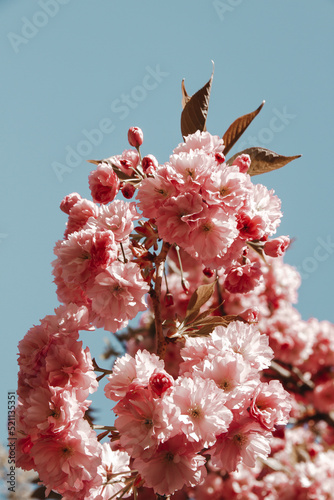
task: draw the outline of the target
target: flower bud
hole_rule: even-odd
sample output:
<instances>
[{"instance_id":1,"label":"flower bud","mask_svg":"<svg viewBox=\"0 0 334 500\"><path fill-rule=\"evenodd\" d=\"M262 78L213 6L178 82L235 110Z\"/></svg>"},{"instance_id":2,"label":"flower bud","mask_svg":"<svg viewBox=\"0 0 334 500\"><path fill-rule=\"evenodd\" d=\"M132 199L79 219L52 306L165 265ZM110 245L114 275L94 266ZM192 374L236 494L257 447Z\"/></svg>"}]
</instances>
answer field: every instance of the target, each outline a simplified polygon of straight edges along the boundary
<instances>
[{"instance_id":1,"label":"flower bud","mask_svg":"<svg viewBox=\"0 0 334 500\"><path fill-rule=\"evenodd\" d=\"M166 293L164 297L164 303L165 307L170 307L174 305L174 301L173 296L171 293Z\"/></svg>"},{"instance_id":2,"label":"flower bud","mask_svg":"<svg viewBox=\"0 0 334 500\"><path fill-rule=\"evenodd\" d=\"M121 191L123 195L126 199L131 199L133 196L135 192L136 188L131 184L127 183L122 187Z\"/></svg>"},{"instance_id":3,"label":"flower bud","mask_svg":"<svg viewBox=\"0 0 334 500\"><path fill-rule=\"evenodd\" d=\"M280 237L273 240L267 241L266 241L264 245L264 250L265 254L271 257L275 257L282 256L288 247L290 243L290 238L287 236L282 236Z\"/></svg>"},{"instance_id":4,"label":"flower bud","mask_svg":"<svg viewBox=\"0 0 334 500\"><path fill-rule=\"evenodd\" d=\"M66 196L65 196L60 205L60 208L64 213L69 214L70 211L75 204L82 199L80 195L79 194L74 192Z\"/></svg>"},{"instance_id":5,"label":"flower bud","mask_svg":"<svg viewBox=\"0 0 334 500\"><path fill-rule=\"evenodd\" d=\"M254 308L250 308L240 313L240 316L246 321L250 323L254 323L258 322L259 318L259 308L257 307L252 307Z\"/></svg>"},{"instance_id":6,"label":"flower bud","mask_svg":"<svg viewBox=\"0 0 334 500\"><path fill-rule=\"evenodd\" d=\"M225 161L225 157L222 153L218 152L215 155L215 159L218 164L223 164Z\"/></svg>"},{"instance_id":7,"label":"flower bud","mask_svg":"<svg viewBox=\"0 0 334 500\"><path fill-rule=\"evenodd\" d=\"M206 277L210 278L214 275L214 271L211 269L207 267L204 270L203 268L203 273Z\"/></svg>"},{"instance_id":8,"label":"flower bud","mask_svg":"<svg viewBox=\"0 0 334 500\"><path fill-rule=\"evenodd\" d=\"M249 155L245 154L241 154L243 155L239 155L233 162L233 166L234 165L238 166L241 173L246 173L248 170L251 164L251 160Z\"/></svg>"},{"instance_id":9,"label":"flower bud","mask_svg":"<svg viewBox=\"0 0 334 500\"><path fill-rule=\"evenodd\" d=\"M154 393L159 396L160 396L168 389L173 385L173 379L168 373L164 372L155 371L151 376L149 382L149 386Z\"/></svg>"},{"instance_id":10,"label":"flower bud","mask_svg":"<svg viewBox=\"0 0 334 500\"><path fill-rule=\"evenodd\" d=\"M128 131L128 140L130 145L136 148L137 148L142 145L143 141L143 134L142 130L138 127L130 127Z\"/></svg>"},{"instance_id":11,"label":"flower bud","mask_svg":"<svg viewBox=\"0 0 334 500\"><path fill-rule=\"evenodd\" d=\"M142 168L144 173L147 174L151 174L156 170L158 166L158 162L156 158L153 155L149 154L142 159Z\"/></svg>"}]
</instances>

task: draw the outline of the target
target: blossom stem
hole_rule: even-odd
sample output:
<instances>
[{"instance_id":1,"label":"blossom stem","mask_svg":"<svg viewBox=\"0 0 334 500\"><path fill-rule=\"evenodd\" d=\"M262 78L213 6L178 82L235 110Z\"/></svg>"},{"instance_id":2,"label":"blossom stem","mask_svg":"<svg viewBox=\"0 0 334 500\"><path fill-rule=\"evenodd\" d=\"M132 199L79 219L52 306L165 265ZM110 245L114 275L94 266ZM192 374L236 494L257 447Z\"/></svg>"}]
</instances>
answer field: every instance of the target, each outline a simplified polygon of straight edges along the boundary
<instances>
[{"instance_id":1,"label":"blossom stem","mask_svg":"<svg viewBox=\"0 0 334 500\"><path fill-rule=\"evenodd\" d=\"M124 260L124 263L127 263L128 262L128 258L127 260L124 249L122 242L120 244Z\"/></svg>"},{"instance_id":2,"label":"blossom stem","mask_svg":"<svg viewBox=\"0 0 334 500\"><path fill-rule=\"evenodd\" d=\"M171 245L167 242L163 242L162 248L159 255L156 257L155 262L156 269L155 276L155 287L151 290L150 294L152 299L155 319L156 336L157 348L157 354L162 360L166 351L167 343L165 338L163 334L162 324L161 309L161 288L164 270L164 266L167 255Z\"/></svg>"}]
</instances>

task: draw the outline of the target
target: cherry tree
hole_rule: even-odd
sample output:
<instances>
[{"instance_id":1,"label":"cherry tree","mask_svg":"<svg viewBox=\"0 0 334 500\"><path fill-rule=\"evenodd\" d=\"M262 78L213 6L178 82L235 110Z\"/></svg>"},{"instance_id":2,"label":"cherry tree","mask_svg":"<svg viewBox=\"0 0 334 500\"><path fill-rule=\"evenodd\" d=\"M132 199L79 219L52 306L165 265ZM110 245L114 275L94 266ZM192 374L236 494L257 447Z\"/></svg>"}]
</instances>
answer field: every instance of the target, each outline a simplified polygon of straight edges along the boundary
<instances>
[{"instance_id":1,"label":"cherry tree","mask_svg":"<svg viewBox=\"0 0 334 500\"><path fill-rule=\"evenodd\" d=\"M289 236L275 236L282 217L280 199L264 185L255 183L253 177L282 167L299 156L283 156L263 148L251 147L227 159L228 153L265 104L234 121L222 138L205 130L213 75L206 85L190 97L182 84L181 130L184 142L176 146L168 160L162 164L151 154L142 155L143 133L137 126L128 129L129 150L99 161L91 160L95 168L89 175L90 201L73 192L64 198L59 208L68 216L64 237L55 244L53 272L60 306L30 329L19 344L19 366L17 419L18 467L38 474L40 486L35 495L74 499L106 500L116 498L159 499L331 499L334 485L334 380L332 368L334 359L334 326L325 321L303 320L295 307L300 278L296 270L282 261L290 242ZM126 353L107 366L100 366L79 339L79 331L103 328L123 342ZM96 425L91 417L89 395L96 391L106 376L105 397L114 402L115 425ZM110 345L104 355L105 360L115 355ZM137 328L128 323L141 313Z\"/></svg>"}]
</instances>

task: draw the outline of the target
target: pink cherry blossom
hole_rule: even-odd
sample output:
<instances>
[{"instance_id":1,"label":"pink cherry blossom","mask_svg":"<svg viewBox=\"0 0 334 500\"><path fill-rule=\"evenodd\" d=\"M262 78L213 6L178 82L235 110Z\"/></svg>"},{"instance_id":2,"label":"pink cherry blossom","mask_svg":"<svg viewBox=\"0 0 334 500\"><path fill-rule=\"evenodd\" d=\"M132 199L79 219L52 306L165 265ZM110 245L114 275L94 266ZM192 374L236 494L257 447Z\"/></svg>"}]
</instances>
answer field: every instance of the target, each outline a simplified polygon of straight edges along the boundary
<instances>
[{"instance_id":1,"label":"pink cherry blossom","mask_svg":"<svg viewBox=\"0 0 334 500\"><path fill-rule=\"evenodd\" d=\"M198 449L191 442L190 444L185 435L178 435L159 445L153 456L148 459L141 457L135 458L134 465L144 479L146 486L153 488L155 492L161 495L169 495L180 489L185 485L190 486L194 486L201 483L206 476L205 462L205 458L201 455L197 453Z\"/></svg>"},{"instance_id":2,"label":"pink cherry blossom","mask_svg":"<svg viewBox=\"0 0 334 500\"><path fill-rule=\"evenodd\" d=\"M291 407L290 396L283 388L280 382L276 380L270 380L270 382L259 384L252 395L249 414L265 428L272 431L276 424L283 425L287 424Z\"/></svg>"},{"instance_id":3,"label":"pink cherry blossom","mask_svg":"<svg viewBox=\"0 0 334 500\"><path fill-rule=\"evenodd\" d=\"M269 345L269 341L267 336L260 333L258 329L253 325L249 325L239 321L234 321L226 328L219 326L215 329L212 335L212 347L209 345L209 352L213 354L219 353L227 347L237 353L241 354L245 362L249 363L252 368L259 370L268 368L273 357L273 352Z\"/></svg>"},{"instance_id":4,"label":"pink cherry blossom","mask_svg":"<svg viewBox=\"0 0 334 500\"><path fill-rule=\"evenodd\" d=\"M73 283L82 284L86 282L99 270L105 268L117 258L117 249L112 231L95 231L91 229L87 229L69 235L68 239L57 244L54 251L59 260L59 264L62 270L61 275L66 283Z\"/></svg>"},{"instance_id":5,"label":"pink cherry blossom","mask_svg":"<svg viewBox=\"0 0 334 500\"><path fill-rule=\"evenodd\" d=\"M110 266L96 276L94 284L87 289L87 295L92 300L93 322L97 327L102 327L107 330L116 331L126 326L129 320L134 318L139 311L143 311L146 307L144 296L148 292L149 288L147 284L141 277L138 266L134 263L130 263L113 262Z\"/></svg>"},{"instance_id":6,"label":"pink cherry blossom","mask_svg":"<svg viewBox=\"0 0 334 500\"><path fill-rule=\"evenodd\" d=\"M68 237L68 235L83 228L87 222L89 218L93 217L93 218L97 217L98 213L98 206L90 200L82 199L75 203L74 205L70 210L66 229L65 233L65 237Z\"/></svg>"},{"instance_id":7,"label":"pink cherry blossom","mask_svg":"<svg viewBox=\"0 0 334 500\"><path fill-rule=\"evenodd\" d=\"M230 206L232 212L242 207L252 187L249 177L242 174L237 167L222 166L218 169L215 169L211 174L204 179L204 185L201 190L205 192L207 201L211 204L221 204L227 211Z\"/></svg>"},{"instance_id":8,"label":"pink cherry blossom","mask_svg":"<svg viewBox=\"0 0 334 500\"><path fill-rule=\"evenodd\" d=\"M242 173L246 173L248 170L251 164L251 160L249 155L247 154L242 154L238 156L237 156L233 162L233 166L234 165L238 167L240 172Z\"/></svg>"},{"instance_id":9,"label":"pink cherry blossom","mask_svg":"<svg viewBox=\"0 0 334 500\"><path fill-rule=\"evenodd\" d=\"M50 435L39 440L35 443L31 449L32 455L41 480L47 486L47 494L52 489L60 494L70 492L78 492L83 489L97 474L97 469L101 462L101 446L96 439L96 435L87 422L83 420L76 420L73 425L61 433L54 436Z\"/></svg>"},{"instance_id":10,"label":"pink cherry blossom","mask_svg":"<svg viewBox=\"0 0 334 500\"><path fill-rule=\"evenodd\" d=\"M111 202L115 197L119 190L119 180L117 175L111 166L107 162L103 162L98 165L97 169L91 172L89 176L89 185L94 203L100 203L105 204Z\"/></svg>"},{"instance_id":11,"label":"pink cherry blossom","mask_svg":"<svg viewBox=\"0 0 334 500\"><path fill-rule=\"evenodd\" d=\"M132 177L136 168L139 163L139 153L135 150L131 149L129 150L124 150L122 154L120 155L113 156L105 160L103 160L111 166L115 166L130 177Z\"/></svg>"},{"instance_id":12,"label":"pink cherry blossom","mask_svg":"<svg viewBox=\"0 0 334 500\"><path fill-rule=\"evenodd\" d=\"M140 216L139 216L134 202L126 202L122 200L114 200L113 202L107 205L100 205L97 216L93 217L88 220L87 227L103 231L111 231L113 234L117 242L122 242L126 240L134 228L133 221L138 220Z\"/></svg>"},{"instance_id":13,"label":"pink cherry blossom","mask_svg":"<svg viewBox=\"0 0 334 500\"><path fill-rule=\"evenodd\" d=\"M129 466L130 456L125 451L115 450L112 449L109 443L103 443L101 447L101 465L99 465L97 471L102 481L102 485L93 487L89 489L89 498L96 500L108 500L112 497L118 494L121 494L122 490L125 486L125 481L129 476L131 471ZM131 495L131 490L128 494L124 494L123 497L125 498Z\"/></svg>"},{"instance_id":14,"label":"pink cherry blossom","mask_svg":"<svg viewBox=\"0 0 334 500\"><path fill-rule=\"evenodd\" d=\"M97 389L98 385L93 368L90 352L88 346L84 351L82 348L82 342L79 342L69 336L61 335L50 345L45 360L45 366L43 372L49 385L53 387L60 387L64 388L69 384L75 389L77 401L84 401L89 393L93 393Z\"/></svg>"},{"instance_id":15,"label":"pink cherry blossom","mask_svg":"<svg viewBox=\"0 0 334 500\"><path fill-rule=\"evenodd\" d=\"M153 454L160 441L164 441L171 433L168 420L164 419L164 414L159 400L155 399L151 391L147 389L138 389L134 391L130 391L125 397L118 402L114 409L116 415L115 426L120 434L120 443L124 449L128 451L132 457L140 457L145 451L145 456L149 456Z\"/></svg>"},{"instance_id":16,"label":"pink cherry blossom","mask_svg":"<svg viewBox=\"0 0 334 500\"><path fill-rule=\"evenodd\" d=\"M70 211L76 203L82 199L79 193L72 193L66 196L65 196L60 205L60 208L64 213L69 214Z\"/></svg>"},{"instance_id":17,"label":"pink cherry blossom","mask_svg":"<svg viewBox=\"0 0 334 500\"><path fill-rule=\"evenodd\" d=\"M229 472L236 470L237 466L241 463L253 468L258 457L265 459L270 452L270 433L264 431L262 426L249 419L245 418L246 419L234 422L227 433L218 436L216 443L209 449L212 464Z\"/></svg>"},{"instance_id":18,"label":"pink cherry blossom","mask_svg":"<svg viewBox=\"0 0 334 500\"><path fill-rule=\"evenodd\" d=\"M141 387L144 388L149 385L152 375L157 372L164 375L168 378L168 374L164 372L164 361L154 354L150 353L146 350L138 350L133 358L128 353L117 359L114 365L112 374L107 377L109 381L105 387L105 393L107 398L117 401L121 398L125 397L128 391Z\"/></svg>"},{"instance_id":19,"label":"pink cherry blossom","mask_svg":"<svg viewBox=\"0 0 334 500\"><path fill-rule=\"evenodd\" d=\"M280 237L269 241L269 240L265 242L263 249L266 255L273 257L275 257L282 256L288 247L290 243L290 238L287 236L282 236Z\"/></svg>"},{"instance_id":20,"label":"pink cherry blossom","mask_svg":"<svg viewBox=\"0 0 334 500\"><path fill-rule=\"evenodd\" d=\"M256 262L252 264L237 265L233 266L226 270L227 275L225 280L224 285L227 290L232 293L247 293L252 290L259 285L262 275L261 269L259 264Z\"/></svg>"},{"instance_id":21,"label":"pink cherry blossom","mask_svg":"<svg viewBox=\"0 0 334 500\"><path fill-rule=\"evenodd\" d=\"M25 404L25 423L30 428L37 428L38 432L46 434L53 433L59 433L68 427L73 421L83 417L85 412L88 408L90 402L78 402L75 390L70 387L64 391L62 388L50 387L45 387L41 386L32 391Z\"/></svg>"},{"instance_id":22,"label":"pink cherry blossom","mask_svg":"<svg viewBox=\"0 0 334 500\"><path fill-rule=\"evenodd\" d=\"M232 413L225 407L226 397L223 390L219 389L215 383L211 380L196 377L192 378L188 377L181 377L175 386L171 398L173 402L180 410L180 414L178 418L180 425L180 429L187 435L189 440L202 443L203 448L212 445L215 441L216 435L227 431L229 425L232 419Z\"/></svg>"},{"instance_id":23,"label":"pink cherry blossom","mask_svg":"<svg viewBox=\"0 0 334 500\"><path fill-rule=\"evenodd\" d=\"M153 175L159 164L158 165L158 160L152 155L150 154L143 157L142 162L142 166L143 172L147 175Z\"/></svg>"},{"instance_id":24,"label":"pink cherry blossom","mask_svg":"<svg viewBox=\"0 0 334 500\"><path fill-rule=\"evenodd\" d=\"M185 137L185 142L178 145L174 150L174 154L178 154L182 152L188 153L192 151L195 152L202 151L208 154L219 152L223 152L224 148L224 143L222 139L218 136L214 136L207 132L196 131L194 134L190 134Z\"/></svg>"}]
</instances>

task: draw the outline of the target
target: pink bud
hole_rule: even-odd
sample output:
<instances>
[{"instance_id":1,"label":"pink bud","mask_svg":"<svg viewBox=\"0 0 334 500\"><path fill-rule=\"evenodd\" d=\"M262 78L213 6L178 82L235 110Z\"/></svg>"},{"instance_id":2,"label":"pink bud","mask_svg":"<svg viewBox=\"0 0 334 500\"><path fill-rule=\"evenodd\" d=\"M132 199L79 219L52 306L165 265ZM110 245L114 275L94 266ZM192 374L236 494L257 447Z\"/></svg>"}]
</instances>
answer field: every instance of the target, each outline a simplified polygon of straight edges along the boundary
<instances>
[{"instance_id":1,"label":"pink bud","mask_svg":"<svg viewBox=\"0 0 334 500\"><path fill-rule=\"evenodd\" d=\"M250 323L258 322L259 318L259 308L257 307L252 307L254 308L250 308L240 313L240 316L246 321Z\"/></svg>"},{"instance_id":2,"label":"pink bud","mask_svg":"<svg viewBox=\"0 0 334 500\"><path fill-rule=\"evenodd\" d=\"M222 153L218 152L215 155L215 159L218 164L223 164L225 161L225 157Z\"/></svg>"},{"instance_id":3,"label":"pink bud","mask_svg":"<svg viewBox=\"0 0 334 500\"><path fill-rule=\"evenodd\" d=\"M246 173L248 170L250 166L251 162L250 156L246 154L241 154L243 155L240 155L234 160L233 165L234 165L238 166L241 173Z\"/></svg>"},{"instance_id":4,"label":"pink bud","mask_svg":"<svg viewBox=\"0 0 334 500\"><path fill-rule=\"evenodd\" d=\"M264 250L265 254L271 257L275 257L282 256L288 247L290 243L290 238L287 236L282 236L273 240L267 241L266 241L264 245Z\"/></svg>"},{"instance_id":5,"label":"pink bud","mask_svg":"<svg viewBox=\"0 0 334 500\"><path fill-rule=\"evenodd\" d=\"M131 184L127 183L122 187L121 191L123 195L126 199L131 199L133 196L135 192L136 188Z\"/></svg>"},{"instance_id":6,"label":"pink bud","mask_svg":"<svg viewBox=\"0 0 334 500\"><path fill-rule=\"evenodd\" d=\"M151 174L156 170L158 166L158 162L156 158L152 155L149 154L142 159L142 168L144 173L147 174Z\"/></svg>"},{"instance_id":7,"label":"pink bud","mask_svg":"<svg viewBox=\"0 0 334 500\"><path fill-rule=\"evenodd\" d=\"M142 130L138 127L130 127L128 131L128 140L130 145L137 148L142 145L143 141L143 134Z\"/></svg>"},{"instance_id":8,"label":"pink bud","mask_svg":"<svg viewBox=\"0 0 334 500\"><path fill-rule=\"evenodd\" d=\"M76 203L82 199L80 195L77 193L72 193L66 196L65 196L60 205L60 208L64 213L69 214L69 213L71 209Z\"/></svg>"},{"instance_id":9,"label":"pink bud","mask_svg":"<svg viewBox=\"0 0 334 500\"><path fill-rule=\"evenodd\" d=\"M149 381L149 385L151 389L156 395L160 396L168 389L173 385L173 381L172 377L165 372L161 372L155 371L151 376Z\"/></svg>"},{"instance_id":10,"label":"pink bud","mask_svg":"<svg viewBox=\"0 0 334 500\"><path fill-rule=\"evenodd\" d=\"M204 270L203 268L203 273L206 277L210 278L214 275L214 271L211 269L207 267Z\"/></svg>"}]
</instances>

